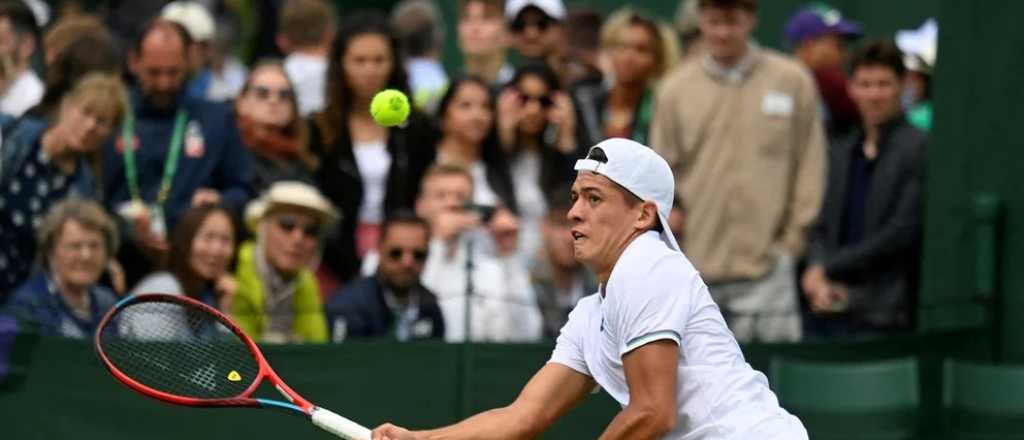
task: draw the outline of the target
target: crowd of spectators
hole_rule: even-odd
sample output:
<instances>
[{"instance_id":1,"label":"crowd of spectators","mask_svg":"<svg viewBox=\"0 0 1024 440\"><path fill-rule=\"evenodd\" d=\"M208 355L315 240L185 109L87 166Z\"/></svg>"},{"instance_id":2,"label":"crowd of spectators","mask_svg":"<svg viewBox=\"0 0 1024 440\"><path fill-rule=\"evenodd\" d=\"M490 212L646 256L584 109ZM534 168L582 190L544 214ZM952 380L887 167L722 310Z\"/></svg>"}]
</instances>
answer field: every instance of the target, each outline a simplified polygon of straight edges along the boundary
<instances>
[{"instance_id":1,"label":"crowd of spectators","mask_svg":"<svg viewBox=\"0 0 1024 440\"><path fill-rule=\"evenodd\" d=\"M280 0L251 11L225 1L122 2L119 6L88 11L75 1L57 2L54 12L36 0L0 0L0 311L41 333L86 339L117 298L132 293L183 294L231 314L245 331L261 342L339 342L361 339L528 342L557 337L576 301L599 290L597 279L574 259L570 191L575 161L606 137L629 138L656 150L672 165L678 192L669 225L741 342L780 342L869 336L913 328L922 225L923 171L931 119L931 74L936 58L934 21L886 39L865 40L864 25L820 3L796 10L785 27L784 54L753 41L760 6L757 0L682 0L672 23L628 5L612 12L569 8L560 0L458 0L456 23L448 23L433 0L402 0L389 11L346 10L342 1ZM407 122L390 128L375 123L368 108L374 94L390 87L407 93L415 105ZM463 67L445 71L445 31L456 33Z\"/></svg>"}]
</instances>

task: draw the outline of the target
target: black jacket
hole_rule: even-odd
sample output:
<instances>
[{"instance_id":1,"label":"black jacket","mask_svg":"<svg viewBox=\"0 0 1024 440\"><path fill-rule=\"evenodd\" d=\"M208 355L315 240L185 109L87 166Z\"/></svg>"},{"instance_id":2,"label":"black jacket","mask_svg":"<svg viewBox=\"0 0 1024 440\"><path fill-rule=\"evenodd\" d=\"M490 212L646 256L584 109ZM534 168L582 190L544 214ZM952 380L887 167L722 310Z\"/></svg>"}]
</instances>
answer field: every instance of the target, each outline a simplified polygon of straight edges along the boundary
<instances>
[{"instance_id":1,"label":"black jacket","mask_svg":"<svg viewBox=\"0 0 1024 440\"><path fill-rule=\"evenodd\" d=\"M827 277L850 286L850 313L855 323L868 329L908 328L911 324L912 299L917 289L922 228L923 190L923 172L925 165L927 137L901 116L882 127L878 144L878 154L867 190L863 223L863 238L858 242L841 246L842 230L847 214L846 210L850 165L854 149L863 148L864 133L855 133L830 150L828 183L823 206L809 240L809 264L823 264Z\"/></svg>"},{"instance_id":2,"label":"black jacket","mask_svg":"<svg viewBox=\"0 0 1024 440\"><path fill-rule=\"evenodd\" d=\"M325 310L333 342L340 342L350 339L394 338L395 326L395 315L386 303L383 295L381 283L377 276L370 276L355 281L333 295ZM410 339L442 339L445 331L444 320L435 295L422 286L418 284L414 289L419 299L418 312L411 329Z\"/></svg>"},{"instance_id":3,"label":"black jacket","mask_svg":"<svg viewBox=\"0 0 1024 440\"><path fill-rule=\"evenodd\" d=\"M330 148L324 148L316 123L311 123L310 128L310 149L320 157L320 165L314 176L318 189L340 210L343 217L334 230L329 233L324 251L323 262L342 281L350 280L358 274L360 263L356 253L355 235L359 209L363 200L364 189L347 126L342 127L338 141ZM384 207L385 213L398 209L413 209L421 179L434 156L433 150L438 138L437 132L423 114L414 111L405 128L390 128L388 135L387 148L392 160L388 175Z\"/></svg>"}]
</instances>

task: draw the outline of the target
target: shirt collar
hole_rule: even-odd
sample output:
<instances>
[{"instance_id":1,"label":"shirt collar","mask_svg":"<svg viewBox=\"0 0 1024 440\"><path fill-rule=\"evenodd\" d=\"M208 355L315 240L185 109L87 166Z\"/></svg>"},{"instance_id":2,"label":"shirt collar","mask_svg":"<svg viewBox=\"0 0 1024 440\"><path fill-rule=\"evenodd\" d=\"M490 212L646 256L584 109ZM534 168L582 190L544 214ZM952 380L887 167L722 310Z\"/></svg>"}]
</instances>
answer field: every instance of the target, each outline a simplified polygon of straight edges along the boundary
<instances>
[{"instance_id":1,"label":"shirt collar","mask_svg":"<svg viewBox=\"0 0 1024 440\"><path fill-rule=\"evenodd\" d=\"M738 84L747 78L754 67L761 50L759 46L753 41L749 41L747 52L735 65L729 66L724 65L713 58L710 53L705 53L702 58L702 65L707 73L715 78L730 84Z\"/></svg>"},{"instance_id":2,"label":"shirt collar","mask_svg":"<svg viewBox=\"0 0 1024 440\"><path fill-rule=\"evenodd\" d=\"M291 296L294 292L297 285L298 275L289 280L271 267L267 260L262 244L257 246L255 258L257 272L265 284L265 288L266 300L275 303Z\"/></svg>"}]
</instances>

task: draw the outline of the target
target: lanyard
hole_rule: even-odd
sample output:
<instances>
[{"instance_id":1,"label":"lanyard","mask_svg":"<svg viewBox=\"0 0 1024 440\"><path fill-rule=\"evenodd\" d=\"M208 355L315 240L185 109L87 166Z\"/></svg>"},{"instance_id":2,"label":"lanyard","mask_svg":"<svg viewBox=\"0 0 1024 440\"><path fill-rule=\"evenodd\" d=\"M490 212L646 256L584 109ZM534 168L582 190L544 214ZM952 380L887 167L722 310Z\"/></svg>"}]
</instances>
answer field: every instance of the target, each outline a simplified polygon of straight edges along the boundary
<instances>
[{"instance_id":1,"label":"lanyard","mask_svg":"<svg viewBox=\"0 0 1024 440\"><path fill-rule=\"evenodd\" d=\"M156 204L161 207L168 197L172 182L175 175L182 146L182 140L188 116L184 109L179 109L176 114L175 123L169 146L162 179L157 197ZM122 130L122 139L125 173L132 201L142 201L139 189L137 169L134 152L133 137L135 129L135 119L130 115L126 117Z\"/></svg>"}]
</instances>

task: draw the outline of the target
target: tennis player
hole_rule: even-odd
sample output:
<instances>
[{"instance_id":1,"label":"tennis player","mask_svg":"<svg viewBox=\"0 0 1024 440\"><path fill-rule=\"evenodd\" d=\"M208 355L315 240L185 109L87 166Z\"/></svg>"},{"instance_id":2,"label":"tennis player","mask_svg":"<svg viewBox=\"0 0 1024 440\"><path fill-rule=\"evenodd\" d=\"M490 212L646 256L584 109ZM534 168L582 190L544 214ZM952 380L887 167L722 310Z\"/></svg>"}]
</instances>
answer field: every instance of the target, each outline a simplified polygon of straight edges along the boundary
<instances>
[{"instance_id":1,"label":"tennis player","mask_svg":"<svg viewBox=\"0 0 1024 440\"><path fill-rule=\"evenodd\" d=\"M428 431L411 431L388 423L373 430L373 440L466 439L507 439L536 437L599 386L624 407L602 433L601 439L746 440L806 440L808 436L800 421L780 407L763 374L749 367L701 277L681 251L667 224L674 193L674 179L668 164L649 147L626 139L608 139L591 148L586 158L576 162L578 174L572 189L573 206L568 215L572 223L575 257L595 271L601 284L598 292L582 299L571 313L558 338L551 360L533 377L511 405L482 413L451 426Z\"/></svg>"}]
</instances>

